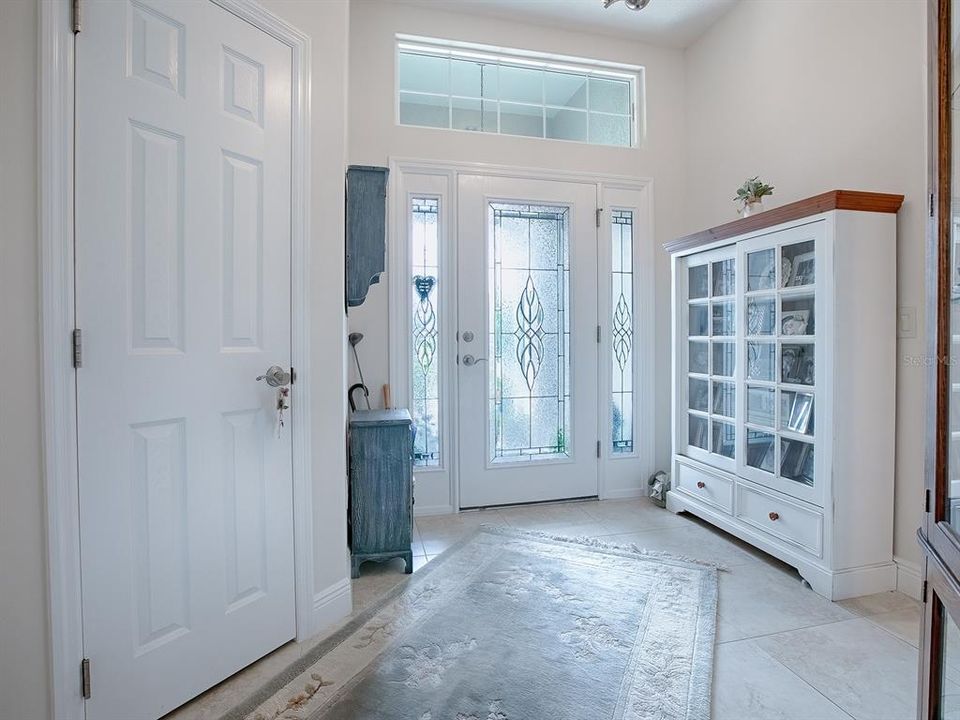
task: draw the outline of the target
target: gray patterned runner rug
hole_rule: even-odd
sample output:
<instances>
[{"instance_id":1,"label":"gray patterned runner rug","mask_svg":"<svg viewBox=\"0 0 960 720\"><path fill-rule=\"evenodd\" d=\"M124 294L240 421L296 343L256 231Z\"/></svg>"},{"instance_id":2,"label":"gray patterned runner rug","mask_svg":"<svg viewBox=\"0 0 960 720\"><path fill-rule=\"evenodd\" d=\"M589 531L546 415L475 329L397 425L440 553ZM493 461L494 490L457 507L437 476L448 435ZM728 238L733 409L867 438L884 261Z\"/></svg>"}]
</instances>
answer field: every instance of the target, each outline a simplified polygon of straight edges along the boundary
<instances>
[{"instance_id":1,"label":"gray patterned runner rug","mask_svg":"<svg viewBox=\"0 0 960 720\"><path fill-rule=\"evenodd\" d=\"M718 577L713 566L642 550L486 526L455 545L294 664L249 701L229 713L224 720L580 720L709 720Z\"/></svg>"}]
</instances>

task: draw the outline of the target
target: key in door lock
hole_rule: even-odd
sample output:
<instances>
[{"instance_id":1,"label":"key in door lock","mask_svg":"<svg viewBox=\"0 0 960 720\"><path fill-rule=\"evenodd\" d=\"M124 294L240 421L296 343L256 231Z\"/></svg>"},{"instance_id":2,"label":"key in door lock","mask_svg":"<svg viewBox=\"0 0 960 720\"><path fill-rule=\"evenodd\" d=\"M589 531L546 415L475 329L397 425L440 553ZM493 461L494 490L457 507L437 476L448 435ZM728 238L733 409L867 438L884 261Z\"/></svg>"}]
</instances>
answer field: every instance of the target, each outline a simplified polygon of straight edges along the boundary
<instances>
[{"instance_id":1,"label":"key in door lock","mask_svg":"<svg viewBox=\"0 0 960 720\"><path fill-rule=\"evenodd\" d=\"M291 373L278 366L270 366L265 374L257 377L255 381L265 381L271 387L283 387L289 385L291 380Z\"/></svg>"}]
</instances>

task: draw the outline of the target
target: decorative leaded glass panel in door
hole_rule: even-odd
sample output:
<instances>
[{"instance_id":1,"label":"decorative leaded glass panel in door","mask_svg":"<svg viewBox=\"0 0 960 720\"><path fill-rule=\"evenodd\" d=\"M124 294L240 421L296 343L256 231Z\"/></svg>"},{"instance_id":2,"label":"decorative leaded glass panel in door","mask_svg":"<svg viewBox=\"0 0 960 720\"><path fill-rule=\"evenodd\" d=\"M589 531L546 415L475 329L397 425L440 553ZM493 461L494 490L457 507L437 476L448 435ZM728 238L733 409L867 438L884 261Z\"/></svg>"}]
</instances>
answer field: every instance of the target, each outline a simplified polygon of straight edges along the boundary
<instances>
[{"instance_id":1,"label":"decorative leaded glass panel in door","mask_svg":"<svg viewBox=\"0 0 960 720\"><path fill-rule=\"evenodd\" d=\"M412 351L411 364L412 414L416 431L414 451L414 464L422 466L439 466L441 459L439 404L440 391L439 324L439 263L438 220L439 201L435 198L413 197L410 206L411 261L411 345Z\"/></svg>"},{"instance_id":2,"label":"decorative leaded glass panel in door","mask_svg":"<svg viewBox=\"0 0 960 720\"><path fill-rule=\"evenodd\" d=\"M569 282L569 209L564 207L503 203L489 203L489 357L492 364L489 374L489 431L492 462L510 462L568 456L570 447Z\"/></svg>"},{"instance_id":3,"label":"decorative leaded glass panel in door","mask_svg":"<svg viewBox=\"0 0 960 720\"><path fill-rule=\"evenodd\" d=\"M633 451L633 299L633 212L629 210L615 210L611 212L612 249L612 311L611 326L612 354L612 388L611 421L612 453L629 453Z\"/></svg>"}]
</instances>

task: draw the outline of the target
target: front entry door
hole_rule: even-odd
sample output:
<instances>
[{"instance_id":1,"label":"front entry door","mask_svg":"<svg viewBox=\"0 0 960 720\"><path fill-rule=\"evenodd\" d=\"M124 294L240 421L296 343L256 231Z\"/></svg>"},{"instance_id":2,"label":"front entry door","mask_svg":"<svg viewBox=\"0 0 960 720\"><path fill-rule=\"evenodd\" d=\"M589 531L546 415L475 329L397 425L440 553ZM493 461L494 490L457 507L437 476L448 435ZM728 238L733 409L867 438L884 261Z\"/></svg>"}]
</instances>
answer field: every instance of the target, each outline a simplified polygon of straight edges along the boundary
<instances>
[{"instance_id":1,"label":"front entry door","mask_svg":"<svg viewBox=\"0 0 960 720\"><path fill-rule=\"evenodd\" d=\"M207 0L84 0L84 23L76 45L76 316L83 335L83 361L77 372L84 651L91 664L91 696L86 705L88 720L155 719L295 637L290 427L275 427L277 390L255 380L271 365L290 368L291 49Z\"/></svg>"},{"instance_id":2,"label":"front entry door","mask_svg":"<svg viewBox=\"0 0 960 720\"><path fill-rule=\"evenodd\" d=\"M460 508L594 496L598 494L598 416L597 270L596 185L462 175L458 187L458 343L460 466Z\"/></svg>"}]
</instances>

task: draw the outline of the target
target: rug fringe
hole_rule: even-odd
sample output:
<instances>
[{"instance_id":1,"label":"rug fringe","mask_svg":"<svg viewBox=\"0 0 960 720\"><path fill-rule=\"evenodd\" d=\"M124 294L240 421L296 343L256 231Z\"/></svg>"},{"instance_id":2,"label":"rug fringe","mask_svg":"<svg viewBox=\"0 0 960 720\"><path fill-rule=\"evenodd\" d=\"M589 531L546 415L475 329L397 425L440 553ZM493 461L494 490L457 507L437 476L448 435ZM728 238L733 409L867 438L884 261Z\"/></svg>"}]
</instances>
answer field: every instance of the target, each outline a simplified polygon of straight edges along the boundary
<instances>
[{"instance_id":1,"label":"rug fringe","mask_svg":"<svg viewBox=\"0 0 960 720\"><path fill-rule=\"evenodd\" d=\"M479 529L483 531L493 532L497 534L524 536L581 545L594 548L627 552L646 558L662 560L673 560L713 569L719 572L729 572L729 567L723 564L711 562L681 554L646 549L634 543L626 545L606 542L596 537L563 535L533 530L527 530L499 525L482 524Z\"/></svg>"}]
</instances>

